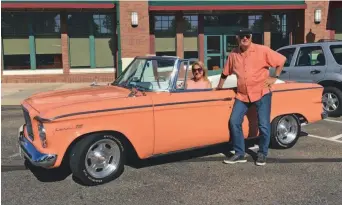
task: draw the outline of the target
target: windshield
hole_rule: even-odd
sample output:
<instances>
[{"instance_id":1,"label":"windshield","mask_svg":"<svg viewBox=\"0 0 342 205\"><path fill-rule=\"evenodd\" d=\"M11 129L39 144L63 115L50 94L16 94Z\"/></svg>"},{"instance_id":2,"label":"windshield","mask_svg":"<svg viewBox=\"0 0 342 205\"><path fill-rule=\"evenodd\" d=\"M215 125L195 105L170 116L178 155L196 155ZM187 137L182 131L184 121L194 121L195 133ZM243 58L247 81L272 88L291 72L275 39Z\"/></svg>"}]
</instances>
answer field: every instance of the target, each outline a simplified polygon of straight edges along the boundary
<instances>
[{"instance_id":1,"label":"windshield","mask_svg":"<svg viewBox=\"0 0 342 205\"><path fill-rule=\"evenodd\" d=\"M173 75L174 67L176 59L168 58L135 58L133 61L124 71L112 84L121 87L130 88L134 87L141 90L146 91L151 91L166 90L170 89L172 85L171 80Z\"/></svg>"}]
</instances>

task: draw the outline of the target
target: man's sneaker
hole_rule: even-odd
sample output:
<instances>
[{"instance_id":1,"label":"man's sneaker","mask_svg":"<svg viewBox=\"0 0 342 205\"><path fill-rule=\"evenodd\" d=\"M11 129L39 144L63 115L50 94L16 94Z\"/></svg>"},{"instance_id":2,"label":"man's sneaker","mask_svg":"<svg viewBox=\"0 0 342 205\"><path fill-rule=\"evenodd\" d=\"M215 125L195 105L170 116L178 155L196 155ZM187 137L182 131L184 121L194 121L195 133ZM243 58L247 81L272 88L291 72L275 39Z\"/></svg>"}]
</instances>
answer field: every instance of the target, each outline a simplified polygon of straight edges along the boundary
<instances>
[{"instance_id":1,"label":"man's sneaker","mask_svg":"<svg viewBox=\"0 0 342 205\"><path fill-rule=\"evenodd\" d=\"M242 163L247 162L247 160L245 156L243 155L244 156L237 155L233 155L233 156L223 161L225 164L229 164Z\"/></svg>"},{"instance_id":2,"label":"man's sneaker","mask_svg":"<svg viewBox=\"0 0 342 205\"><path fill-rule=\"evenodd\" d=\"M257 156L256 165L261 166L265 165L266 163L266 156L264 154L260 153L258 153Z\"/></svg>"}]
</instances>

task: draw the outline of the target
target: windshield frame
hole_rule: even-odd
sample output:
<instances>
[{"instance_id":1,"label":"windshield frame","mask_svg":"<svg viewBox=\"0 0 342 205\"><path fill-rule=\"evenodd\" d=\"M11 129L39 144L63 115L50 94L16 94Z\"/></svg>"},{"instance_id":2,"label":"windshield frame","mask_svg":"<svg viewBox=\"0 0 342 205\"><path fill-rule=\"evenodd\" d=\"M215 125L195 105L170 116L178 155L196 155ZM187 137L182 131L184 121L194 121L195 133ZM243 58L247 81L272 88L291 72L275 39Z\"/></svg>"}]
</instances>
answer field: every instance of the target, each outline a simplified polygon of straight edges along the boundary
<instances>
[{"instance_id":1,"label":"windshield frame","mask_svg":"<svg viewBox=\"0 0 342 205\"><path fill-rule=\"evenodd\" d=\"M181 61L179 57L175 56L137 56L128 64L126 68L111 84L113 86L124 87L122 88L131 89L135 86L131 87L126 85L119 85L118 83L125 75L128 71L132 65L134 63L138 60L142 59L147 61L150 60L174 60L174 63L170 77L170 85L167 89L149 90L147 89L142 91L147 92L170 92L176 88L176 81L178 77L179 69L179 68ZM145 68L146 63L145 61L144 70ZM135 88L139 89L139 87L135 87Z\"/></svg>"}]
</instances>

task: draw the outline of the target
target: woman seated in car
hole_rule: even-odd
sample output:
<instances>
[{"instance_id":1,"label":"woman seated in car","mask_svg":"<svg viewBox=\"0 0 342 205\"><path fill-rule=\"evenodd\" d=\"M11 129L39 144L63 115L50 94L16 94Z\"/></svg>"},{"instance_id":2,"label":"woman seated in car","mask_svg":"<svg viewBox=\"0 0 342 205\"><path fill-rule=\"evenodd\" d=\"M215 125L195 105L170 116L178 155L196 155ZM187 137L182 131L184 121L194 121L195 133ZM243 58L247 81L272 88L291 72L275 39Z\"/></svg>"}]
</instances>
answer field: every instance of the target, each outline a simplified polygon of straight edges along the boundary
<instances>
[{"instance_id":1,"label":"woman seated in car","mask_svg":"<svg viewBox=\"0 0 342 205\"><path fill-rule=\"evenodd\" d=\"M208 89L212 88L211 82L209 80L207 76L207 70L204 65L201 61L197 61L192 64L192 71L193 77L189 80L187 80L186 90L187 89Z\"/></svg>"}]
</instances>

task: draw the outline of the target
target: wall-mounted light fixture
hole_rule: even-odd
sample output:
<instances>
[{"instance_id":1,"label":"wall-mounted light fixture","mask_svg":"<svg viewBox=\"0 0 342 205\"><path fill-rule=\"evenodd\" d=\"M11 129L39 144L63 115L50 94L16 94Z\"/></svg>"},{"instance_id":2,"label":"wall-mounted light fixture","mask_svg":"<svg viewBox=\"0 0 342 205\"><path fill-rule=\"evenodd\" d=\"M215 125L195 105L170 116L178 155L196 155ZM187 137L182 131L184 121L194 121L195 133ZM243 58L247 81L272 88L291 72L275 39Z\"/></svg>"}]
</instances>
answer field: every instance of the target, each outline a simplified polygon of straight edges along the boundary
<instances>
[{"instance_id":1,"label":"wall-mounted light fixture","mask_svg":"<svg viewBox=\"0 0 342 205\"><path fill-rule=\"evenodd\" d=\"M315 9L314 14L314 22L317 24L321 22L322 14L322 10L320 9Z\"/></svg>"},{"instance_id":2,"label":"wall-mounted light fixture","mask_svg":"<svg viewBox=\"0 0 342 205\"><path fill-rule=\"evenodd\" d=\"M131 15L131 24L133 27L137 27L138 25L138 13L136 12L132 12Z\"/></svg>"}]
</instances>

